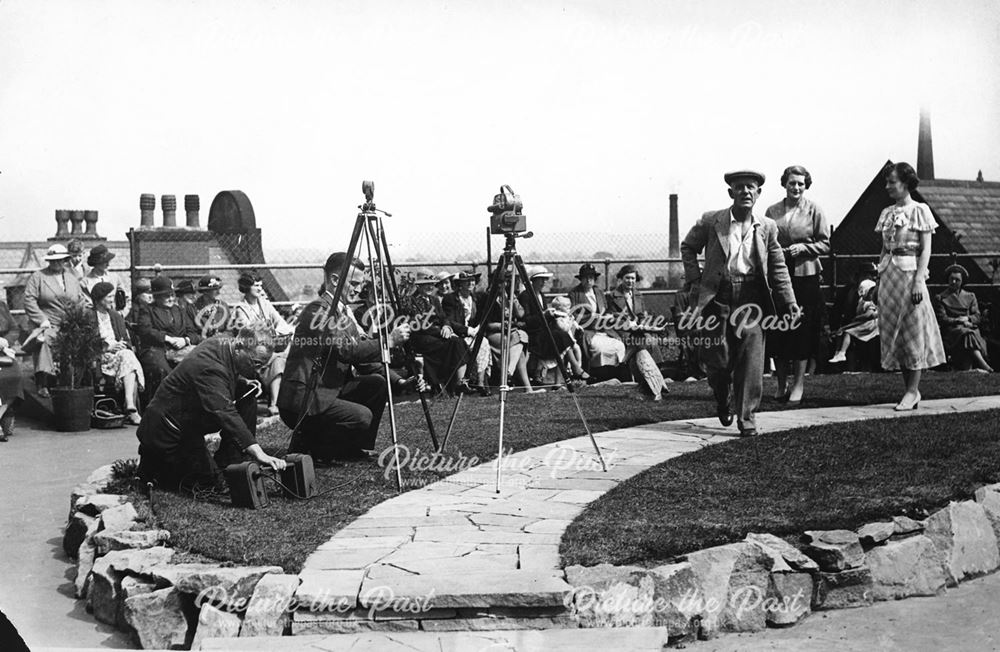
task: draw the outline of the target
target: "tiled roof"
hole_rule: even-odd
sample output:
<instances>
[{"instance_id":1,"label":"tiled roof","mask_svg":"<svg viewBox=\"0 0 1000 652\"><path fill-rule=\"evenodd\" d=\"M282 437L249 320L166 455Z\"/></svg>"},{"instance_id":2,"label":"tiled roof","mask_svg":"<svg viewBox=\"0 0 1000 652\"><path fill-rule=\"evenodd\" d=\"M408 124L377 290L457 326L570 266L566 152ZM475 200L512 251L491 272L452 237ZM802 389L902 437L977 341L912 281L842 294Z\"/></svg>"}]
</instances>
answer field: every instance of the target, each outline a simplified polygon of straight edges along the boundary
<instances>
[{"instance_id":1,"label":"tiled roof","mask_svg":"<svg viewBox=\"0 0 1000 652\"><path fill-rule=\"evenodd\" d=\"M936 216L954 233L961 236L959 243L966 252L1000 252L1000 183L956 180L933 180L922 182L918 188L917 193L932 209Z\"/></svg>"}]
</instances>

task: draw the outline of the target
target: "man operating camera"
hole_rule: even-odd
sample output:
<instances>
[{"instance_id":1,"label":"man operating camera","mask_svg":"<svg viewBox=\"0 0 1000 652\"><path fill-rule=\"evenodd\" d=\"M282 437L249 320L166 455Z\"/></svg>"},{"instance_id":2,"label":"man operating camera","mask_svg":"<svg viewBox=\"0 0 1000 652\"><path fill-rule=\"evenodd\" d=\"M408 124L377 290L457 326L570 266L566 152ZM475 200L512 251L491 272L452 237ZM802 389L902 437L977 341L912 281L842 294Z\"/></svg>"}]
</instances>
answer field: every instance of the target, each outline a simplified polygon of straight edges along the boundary
<instances>
[{"instance_id":1,"label":"man operating camera","mask_svg":"<svg viewBox=\"0 0 1000 652\"><path fill-rule=\"evenodd\" d=\"M344 301L338 302L334 295L348 258L346 252L336 252L329 257L324 266L324 291L319 299L310 303L301 313L289 352L277 405L282 419L294 432L289 452L308 452L317 460L368 458L366 451L374 449L378 428L388 397L386 377L380 373L360 373L358 367L377 362L382 358L379 340L367 337ZM364 280L364 264L355 257L347 267L343 293L349 298L356 295ZM410 326L403 323L389 333L389 347L398 346L410 338Z\"/></svg>"},{"instance_id":2,"label":"man operating camera","mask_svg":"<svg viewBox=\"0 0 1000 652\"><path fill-rule=\"evenodd\" d=\"M266 454L256 440L256 400L261 392L258 370L269 361L273 348L269 331L257 328L243 328L236 337L219 335L206 339L193 349L164 380L144 413L137 431L140 458L139 475L143 481L156 481L163 489L221 487L220 467L241 461L244 452L257 461L276 470L284 469L285 461ZM204 435L221 430L222 443L214 458L207 451Z\"/></svg>"}]
</instances>

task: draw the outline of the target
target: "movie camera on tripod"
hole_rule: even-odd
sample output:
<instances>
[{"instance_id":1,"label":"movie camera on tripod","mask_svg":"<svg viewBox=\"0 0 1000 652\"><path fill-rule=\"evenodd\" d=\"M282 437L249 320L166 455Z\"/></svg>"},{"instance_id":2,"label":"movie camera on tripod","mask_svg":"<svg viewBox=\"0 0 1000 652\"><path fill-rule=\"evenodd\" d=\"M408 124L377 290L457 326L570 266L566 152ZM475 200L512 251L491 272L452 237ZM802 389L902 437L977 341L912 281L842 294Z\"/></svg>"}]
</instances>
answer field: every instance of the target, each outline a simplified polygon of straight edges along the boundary
<instances>
[{"instance_id":1,"label":"movie camera on tripod","mask_svg":"<svg viewBox=\"0 0 1000 652\"><path fill-rule=\"evenodd\" d=\"M526 231L526 216L522 214L523 205L520 196L514 193L509 185L502 185L500 193L494 196L493 203L487 209L491 214L491 233L495 235L502 235L514 233L522 233Z\"/></svg>"}]
</instances>

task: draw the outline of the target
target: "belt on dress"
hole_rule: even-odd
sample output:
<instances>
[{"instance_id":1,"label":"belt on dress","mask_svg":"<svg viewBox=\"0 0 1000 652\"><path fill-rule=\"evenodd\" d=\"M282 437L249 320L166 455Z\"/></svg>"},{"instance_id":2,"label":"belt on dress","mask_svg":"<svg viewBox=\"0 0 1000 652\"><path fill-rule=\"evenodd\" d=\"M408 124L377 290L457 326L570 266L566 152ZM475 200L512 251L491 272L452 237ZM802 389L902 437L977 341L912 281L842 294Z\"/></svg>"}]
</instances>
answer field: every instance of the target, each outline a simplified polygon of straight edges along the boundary
<instances>
[{"instance_id":1,"label":"belt on dress","mask_svg":"<svg viewBox=\"0 0 1000 652\"><path fill-rule=\"evenodd\" d=\"M891 250L890 254L897 256L917 256L920 254L915 250L897 248Z\"/></svg>"}]
</instances>

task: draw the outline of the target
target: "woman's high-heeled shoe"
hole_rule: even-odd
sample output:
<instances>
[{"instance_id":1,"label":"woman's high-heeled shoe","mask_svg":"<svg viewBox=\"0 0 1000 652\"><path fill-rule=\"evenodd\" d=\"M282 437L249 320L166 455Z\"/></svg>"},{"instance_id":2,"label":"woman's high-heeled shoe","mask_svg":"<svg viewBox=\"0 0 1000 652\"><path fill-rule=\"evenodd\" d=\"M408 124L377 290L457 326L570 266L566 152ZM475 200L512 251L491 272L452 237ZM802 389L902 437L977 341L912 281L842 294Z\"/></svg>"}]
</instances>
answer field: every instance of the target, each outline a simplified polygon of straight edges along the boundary
<instances>
[{"instance_id":1,"label":"woman's high-heeled shoe","mask_svg":"<svg viewBox=\"0 0 1000 652\"><path fill-rule=\"evenodd\" d=\"M913 400L908 402L904 399L899 402L894 408L894 411L908 411L913 410L918 408L921 397L918 391Z\"/></svg>"}]
</instances>

